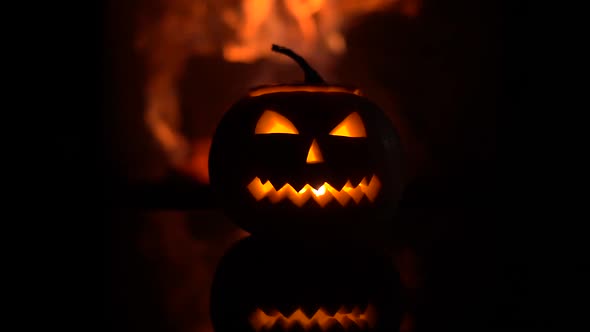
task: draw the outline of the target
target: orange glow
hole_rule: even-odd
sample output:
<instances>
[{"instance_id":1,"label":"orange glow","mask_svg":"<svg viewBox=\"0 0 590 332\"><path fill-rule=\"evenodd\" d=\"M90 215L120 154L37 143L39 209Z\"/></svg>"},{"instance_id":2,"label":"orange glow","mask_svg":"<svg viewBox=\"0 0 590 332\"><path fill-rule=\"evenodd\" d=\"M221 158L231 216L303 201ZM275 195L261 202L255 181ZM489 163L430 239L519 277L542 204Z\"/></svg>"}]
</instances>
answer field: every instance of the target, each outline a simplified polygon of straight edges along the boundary
<instances>
[{"instance_id":1,"label":"orange glow","mask_svg":"<svg viewBox=\"0 0 590 332\"><path fill-rule=\"evenodd\" d=\"M145 56L146 76L144 91L145 100L144 121L170 163L175 168L182 168L192 161L190 141L182 130L183 126L179 86L189 61L196 56L214 56L220 53L225 61L251 63L264 59L293 65L290 60L271 51L270 44L277 43L287 46L303 56L321 73L328 73L339 56L346 52L346 33L366 17L374 12L397 11L403 15L413 17L419 14L422 0L224 0L206 1L184 0L153 0L142 7L135 42L137 49ZM344 92L358 94L355 90L333 87L273 87L256 90L252 96L278 92L295 91L328 92ZM282 81L281 77L271 77L270 81L277 80Z\"/></svg>"},{"instance_id":2,"label":"orange glow","mask_svg":"<svg viewBox=\"0 0 590 332\"><path fill-rule=\"evenodd\" d=\"M274 111L266 110L262 115L258 121L255 130L255 134L270 134L274 133L291 134L298 134L298 132L294 125L285 117Z\"/></svg>"},{"instance_id":3,"label":"orange glow","mask_svg":"<svg viewBox=\"0 0 590 332\"><path fill-rule=\"evenodd\" d=\"M308 154L306 162L309 164L320 163L324 161L318 144L316 140L314 139L312 143L308 152Z\"/></svg>"},{"instance_id":4,"label":"orange glow","mask_svg":"<svg viewBox=\"0 0 590 332\"><path fill-rule=\"evenodd\" d=\"M311 197L322 207L325 207L328 203L334 199L339 202L341 206L345 206L349 203L351 199L357 204L359 204L363 196L367 197L370 202L374 202L378 195L381 185L379 179L374 174L368 184L365 177L355 188L349 181L343 186L341 190L338 190L326 182L320 188L316 189L307 184L298 191L287 183L277 191L269 180L263 184L258 177L254 178L247 187L252 196L258 201L267 198L270 202L275 203L279 202L287 198L294 204L299 207L303 206Z\"/></svg>"},{"instance_id":5,"label":"orange glow","mask_svg":"<svg viewBox=\"0 0 590 332\"><path fill-rule=\"evenodd\" d=\"M322 48L327 55L342 55L346 50L346 39L344 34L345 30L351 28L358 17L375 12L395 9L408 16L417 16L420 6L420 0L340 0L336 1L322 0L242 0L239 8L232 8L228 6L222 11L222 18L235 34L235 38L224 43L222 48L224 57L227 61L251 63L262 58L273 58L268 46L277 42L286 44L308 58Z\"/></svg>"},{"instance_id":6,"label":"orange glow","mask_svg":"<svg viewBox=\"0 0 590 332\"><path fill-rule=\"evenodd\" d=\"M358 89L349 88L340 86L321 86L299 85L277 85L275 86L266 86L259 88L250 91L249 96L253 97L258 96L274 93L285 92L323 92L328 93L333 92L346 93L358 95L361 95L361 91Z\"/></svg>"},{"instance_id":7,"label":"orange glow","mask_svg":"<svg viewBox=\"0 0 590 332\"><path fill-rule=\"evenodd\" d=\"M356 138L366 137L366 133L364 125L362 120L360 116L357 112L353 112L348 116L338 125L330 132L330 135L338 136L351 137L358 137Z\"/></svg>"},{"instance_id":8,"label":"orange glow","mask_svg":"<svg viewBox=\"0 0 590 332\"><path fill-rule=\"evenodd\" d=\"M198 139L192 143L192 152L190 157L187 163L179 166L179 170L185 173L193 178L199 182L205 184L209 184L208 159L209 151L211 146L212 138L202 138Z\"/></svg>"},{"instance_id":9,"label":"orange glow","mask_svg":"<svg viewBox=\"0 0 590 332\"><path fill-rule=\"evenodd\" d=\"M376 313L372 305L369 305L365 311L361 313L360 309L356 306L352 311L348 312L342 307L337 313L332 316L325 309L321 308L310 318L299 308L288 317L286 317L275 309L270 315L258 308L250 317L250 325L257 331L264 331L269 330L274 326L278 324L283 330L287 330L298 323L306 330L310 330L312 327L319 326L321 330L327 330L333 327L334 325L339 324L347 330L356 325L357 329L366 330L375 326L376 322Z\"/></svg>"}]
</instances>

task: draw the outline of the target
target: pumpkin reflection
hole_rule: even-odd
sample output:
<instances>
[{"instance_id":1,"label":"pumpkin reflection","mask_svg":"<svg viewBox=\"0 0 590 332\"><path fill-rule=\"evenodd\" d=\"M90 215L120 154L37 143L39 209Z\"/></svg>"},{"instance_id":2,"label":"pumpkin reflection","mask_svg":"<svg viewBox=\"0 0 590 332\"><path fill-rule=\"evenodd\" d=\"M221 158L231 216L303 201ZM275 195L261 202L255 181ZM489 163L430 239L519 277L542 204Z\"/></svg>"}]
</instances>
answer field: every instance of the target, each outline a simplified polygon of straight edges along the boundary
<instances>
[{"instance_id":1,"label":"pumpkin reflection","mask_svg":"<svg viewBox=\"0 0 590 332\"><path fill-rule=\"evenodd\" d=\"M268 314L259 308L250 316L250 325L258 332L265 331L276 328L277 325L284 330L288 330L297 325L303 327L306 331L313 328L317 330L318 326L321 331L326 331L339 325L348 331L352 329L364 331L375 326L376 318L376 313L372 305L368 305L363 312L358 306L348 311L343 307L333 315L329 314L325 309L321 308L315 313L309 317L299 308L287 317L277 310L273 310Z\"/></svg>"},{"instance_id":2,"label":"pumpkin reflection","mask_svg":"<svg viewBox=\"0 0 590 332\"><path fill-rule=\"evenodd\" d=\"M303 241L264 237L254 235L240 241L226 253L217 268L211 290L211 320L216 332L361 332L392 332L399 331L402 309L401 287L399 275L392 263L391 258L382 251L367 247L361 242L314 240L307 238Z\"/></svg>"}]
</instances>

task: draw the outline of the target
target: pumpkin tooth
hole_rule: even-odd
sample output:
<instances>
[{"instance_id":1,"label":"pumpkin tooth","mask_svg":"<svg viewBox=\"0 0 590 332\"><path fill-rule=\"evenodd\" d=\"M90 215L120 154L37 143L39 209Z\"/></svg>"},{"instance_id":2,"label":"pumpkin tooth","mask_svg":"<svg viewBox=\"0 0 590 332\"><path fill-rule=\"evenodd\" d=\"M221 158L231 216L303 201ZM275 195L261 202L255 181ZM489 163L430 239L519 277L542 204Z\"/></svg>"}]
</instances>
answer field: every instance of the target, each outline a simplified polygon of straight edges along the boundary
<instances>
[{"instance_id":1,"label":"pumpkin tooth","mask_svg":"<svg viewBox=\"0 0 590 332\"><path fill-rule=\"evenodd\" d=\"M306 320L307 318L305 312L299 307L301 306L290 304L283 304L279 309L282 315L291 319L299 319L305 317Z\"/></svg>"},{"instance_id":2,"label":"pumpkin tooth","mask_svg":"<svg viewBox=\"0 0 590 332\"><path fill-rule=\"evenodd\" d=\"M264 185L258 177L256 177L248 186L248 188L253 197L258 201L264 198L270 191L274 189L268 180Z\"/></svg>"},{"instance_id":3,"label":"pumpkin tooth","mask_svg":"<svg viewBox=\"0 0 590 332\"><path fill-rule=\"evenodd\" d=\"M289 194L289 198L293 204L297 205L299 207L303 206L309 199L311 195L311 192L308 187L305 187L298 192L297 192L293 189Z\"/></svg>"},{"instance_id":4,"label":"pumpkin tooth","mask_svg":"<svg viewBox=\"0 0 590 332\"><path fill-rule=\"evenodd\" d=\"M275 323L273 327L270 331L276 330L279 331L283 331L287 329L289 325L289 320L285 317L281 315L282 316L279 316Z\"/></svg>"},{"instance_id":5,"label":"pumpkin tooth","mask_svg":"<svg viewBox=\"0 0 590 332\"><path fill-rule=\"evenodd\" d=\"M341 325L336 318L329 318L325 320L323 324L321 322L320 324L325 332L326 331L336 330L341 327Z\"/></svg>"},{"instance_id":6,"label":"pumpkin tooth","mask_svg":"<svg viewBox=\"0 0 590 332\"><path fill-rule=\"evenodd\" d=\"M349 331L353 325L356 325L354 321L350 319L346 314L339 319L339 323L345 328L345 331Z\"/></svg>"},{"instance_id":7,"label":"pumpkin tooth","mask_svg":"<svg viewBox=\"0 0 590 332\"><path fill-rule=\"evenodd\" d=\"M323 326L326 320L330 318L332 316L323 308L319 308L314 314L311 318L310 323L317 323L321 326Z\"/></svg>"},{"instance_id":8,"label":"pumpkin tooth","mask_svg":"<svg viewBox=\"0 0 590 332\"><path fill-rule=\"evenodd\" d=\"M317 182L309 183L309 186L315 190L319 190L323 187L326 182L321 181L320 183L319 181Z\"/></svg>"},{"instance_id":9,"label":"pumpkin tooth","mask_svg":"<svg viewBox=\"0 0 590 332\"><path fill-rule=\"evenodd\" d=\"M288 321L292 322L296 321L304 323L308 323L310 320L304 312L299 308L297 308L293 313L288 316Z\"/></svg>"},{"instance_id":10,"label":"pumpkin tooth","mask_svg":"<svg viewBox=\"0 0 590 332\"><path fill-rule=\"evenodd\" d=\"M376 198L378 193L380 190L381 184L377 177L378 176L373 175L373 176L368 184L364 183L361 183L360 187L362 191L368 199L372 202L374 202Z\"/></svg>"},{"instance_id":11,"label":"pumpkin tooth","mask_svg":"<svg viewBox=\"0 0 590 332\"><path fill-rule=\"evenodd\" d=\"M292 186L291 185L287 180L280 178L274 177L270 177L269 181L270 181L273 186L277 191L284 187L286 185Z\"/></svg>"},{"instance_id":12,"label":"pumpkin tooth","mask_svg":"<svg viewBox=\"0 0 590 332\"><path fill-rule=\"evenodd\" d=\"M329 183L332 187L339 190L339 192L344 185L347 179L344 178L343 179L341 175L332 174L325 176L325 182Z\"/></svg>"},{"instance_id":13,"label":"pumpkin tooth","mask_svg":"<svg viewBox=\"0 0 590 332\"><path fill-rule=\"evenodd\" d=\"M286 185L281 188L277 190L273 188L268 192L267 196L272 203L276 203L280 201L285 197L287 196L289 190L287 186Z\"/></svg>"},{"instance_id":14,"label":"pumpkin tooth","mask_svg":"<svg viewBox=\"0 0 590 332\"><path fill-rule=\"evenodd\" d=\"M256 309L262 311L265 315L270 316L278 316L279 313L277 309L273 307L265 305L259 307Z\"/></svg>"},{"instance_id":15,"label":"pumpkin tooth","mask_svg":"<svg viewBox=\"0 0 590 332\"><path fill-rule=\"evenodd\" d=\"M351 183L352 187L357 187L364 181L366 181L366 176L364 175L358 175L354 174L349 176L349 179Z\"/></svg>"},{"instance_id":16,"label":"pumpkin tooth","mask_svg":"<svg viewBox=\"0 0 590 332\"><path fill-rule=\"evenodd\" d=\"M357 204L360 202L364 194L363 193L360 187L345 186L343 189Z\"/></svg>"},{"instance_id":17,"label":"pumpkin tooth","mask_svg":"<svg viewBox=\"0 0 590 332\"><path fill-rule=\"evenodd\" d=\"M322 310L321 306L318 304L305 304L301 309L304 314L311 319L315 318L314 317L318 312L318 311Z\"/></svg>"},{"instance_id":18,"label":"pumpkin tooth","mask_svg":"<svg viewBox=\"0 0 590 332\"><path fill-rule=\"evenodd\" d=\"M357 187L362 186L360 187L364 186L368 186L368 183L366 177L363 177L359 183L358 182Z\"/></svg>"},{"instance_id":19,"label":"pumpkin tooth","mask_svg":"<svg viewBox=\"0 0 590 332\"><path fill-rule=\"evenodd\" d=\"M262 330L267 331L274 326L276 326L277 322L282 316L277 311L275 314L269 315L265 314L261 309L257 309L250 317L250 323L253 328L257 331L261 331Z\"/></svg>"},{"instance_id":20,"label":"pumpkin tooth","mask_svg":"<svg viewBox=\"0 0 590 332\"><path fill-rule=\"evenodd\" d=\"M313 187L316 189L318 189L326 183L332 183L328 180L330 179L321 179L323 180L311 181L307 182Z\"/></svg>"},{"instance_id":21,"label":"pumpkin tooth","mask_svg":"<svg viewBox=\"0 0 590 332\"><path fill-rule=\"evenodd\" d=\"M337 190L328 184L325 185L331 195L339 202L341 206L346 206L349 201L351 197L345 192L342 192Z\"/></svg>"},{"instance_id":22,"label":"pumpkin tooth","mask_svg":"<svg viewBox=\"0 0 590 332\"><path fill-rule=\"evenodd\" d=\"M326 206L333 198L333 197L328 191L325 184L324 184L317 190L316 190L312 188L311 190L313 199L322 207Z\"/></svg>"},{"instance_id":23,"label":"pumpkin tooth","mask_svg":"<svg viewBox=\"0 0 590 332\"><path fill-rule=\"evenodd\" d=\"M346 308L343 306L339 307L341 308L332 316L339 322L339 324L346 328L343 323L343 318L346 317Z\"/></svg>"},{"instance_id":24,"label":"pumpkin tooth","mask_svg":"<svg viewBox=\"0 0 590 332\"><path fill-rule=\"evenodd\" d=\"M305 181L301 181L297 180L298 181L293 181L289 182L294 189L298 192L299 192L303 191L306 187L307 183Z\"/></svg>"},{"instance_id":25,"label":"pumpkin tooth","mask_svg":"<svg viewBox=\"0 0 590 332\"><path fill-rule=\"evenodd\" d=\"M266 317L269 317L262 310L258 309L256 309L250 316L250 324L256 331L260 331L262 328L266 323Z\"/></svg>"},{"instance_id":26,"label":"pumpkin tooth","mask_svg":"<svg viewBox=\"0 0 590 332\"><path fill-rule=\"evenodd\" d=\"M341 191L346 187L351 188L355 187L351 184L350 180L347 180L345 184L340 188L340 192Z\"/></svg>"}]
</instances>

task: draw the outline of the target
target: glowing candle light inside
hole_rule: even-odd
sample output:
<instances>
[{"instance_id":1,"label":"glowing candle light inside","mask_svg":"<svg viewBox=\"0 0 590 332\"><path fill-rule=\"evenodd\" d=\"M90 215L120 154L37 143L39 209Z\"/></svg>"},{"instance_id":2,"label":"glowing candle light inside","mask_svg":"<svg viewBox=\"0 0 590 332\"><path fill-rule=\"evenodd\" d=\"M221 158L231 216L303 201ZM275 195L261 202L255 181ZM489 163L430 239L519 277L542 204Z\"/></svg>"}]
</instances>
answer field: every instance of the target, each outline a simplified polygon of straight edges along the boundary
<instances>
[{"instance_id":1,"label":"glowing candle light inside","mask_svg":"<svg viewBox=\"0 0 590 332\"><path fill-rule=\"evenodd\" d=\"M323 185L317 190L316 190L312 188L312 192L313 192L315 196L321 196L325 194L326 192L326 190L325 185Z\"/></svg>"}]
</instances>

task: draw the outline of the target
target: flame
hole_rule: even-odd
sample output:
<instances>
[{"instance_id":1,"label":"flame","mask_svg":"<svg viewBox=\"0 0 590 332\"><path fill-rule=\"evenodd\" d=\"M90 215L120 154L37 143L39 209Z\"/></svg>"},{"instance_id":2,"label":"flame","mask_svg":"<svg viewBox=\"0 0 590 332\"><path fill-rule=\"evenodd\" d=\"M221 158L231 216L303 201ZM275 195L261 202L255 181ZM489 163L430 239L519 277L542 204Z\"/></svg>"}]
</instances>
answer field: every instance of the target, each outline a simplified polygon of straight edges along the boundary
<instances>
[{"instance_id":1,"label":"flame","mask_svg":"<svg viewBox=\"0 0 590 332\"><path fill-rule=\"evenodd\" d=\"M365 177L355 188L348 180L341 190L338 190L326 182L321 186L317 190L308 184L307 184L297 192L291 185L287 183L277 191L269 180L263 184L257 176L247 187L252 196L258 201L267 198L273 203L279 202L287 198L294 204L300 207L304 205L311 197L322 207L326 206L332 199L336 199L341 206L346 206L352 198L356 204L359 204L363 196L366 196L370 202L374 202L377 196L381 186L380 181L374 174L368 184Z\"/></svg>"},{"instance_id":2,"label":"flame","mask_svg":"<svg viewBox=\"0 0 590 332\"><path fill-rule=\"evenodd\" d=\"M274 61L290 61L271 52L270 44L277 43L290 47L319 67L333 63L335 59L346 51L346 31L352 28L357 19L377 11L396 10L407 16L417 16L422 0L184 0L156 0L159 4L145 7L135 45L146 55L147 78L145 89L145 123L173 166L177 168L187 168L191 161L203 157L204 153L195 156L191 143L181 131L182 122L179 95L177 86L188 60L195 55L219 55L229 62L251 63L263 59ZM200 172L200 179L207 178Z\"/></svg>"},{"instance_id":3,"label":"flame","mask_svg":"<svg viewBox=\"0 0 590 332\"><path fill-rule=\"evenodd\" d=\"M235 39L223 44L223 55L226 61L251 63L261 58L266 58L271 56L269 45L279 42L298 50L300 53L308 55L318 50L323 50L331 55L340 55L346 51L346 44L344 31L356 17L396 7L405 15L416 16L420 6L420 0L405 1L401 0L343 0L339 1L329 0L243 0L240 7L226 9L223 13L224 20L235 32Z\"/></svg>"},{"instance_id":4,"label":"flame","mask_svg":"<svg viewBox=\"0 0 590 332\"><path fill-rule=\"evenodd\" d=\"M299 308L288 317L286 317L281 313L276 310L269 315L260 309L258 309L251 315L250 320L251 325L256 331L267 330L271 329L275 324L279 324L285 331L297 324L301 325L306 331L315 326L319 326L323 330L327 330L336 324L339 324L347 330L354 324L362 330L374 327L376 322L376 314L372 305L369 305L365 311L361 313L360 309L356 306L352 311L347 312L344 307L340 308L338 312L332 316L327 311L322 308L318 309L316 313L309 319L303 311Z\"/></svg>"}]
</instances>

